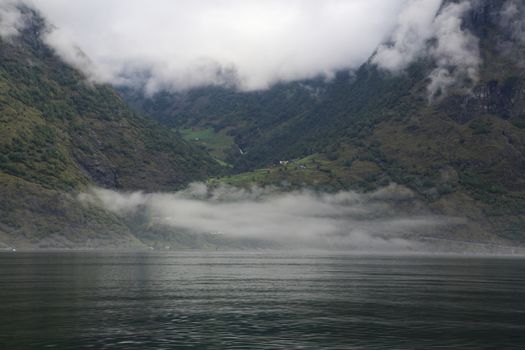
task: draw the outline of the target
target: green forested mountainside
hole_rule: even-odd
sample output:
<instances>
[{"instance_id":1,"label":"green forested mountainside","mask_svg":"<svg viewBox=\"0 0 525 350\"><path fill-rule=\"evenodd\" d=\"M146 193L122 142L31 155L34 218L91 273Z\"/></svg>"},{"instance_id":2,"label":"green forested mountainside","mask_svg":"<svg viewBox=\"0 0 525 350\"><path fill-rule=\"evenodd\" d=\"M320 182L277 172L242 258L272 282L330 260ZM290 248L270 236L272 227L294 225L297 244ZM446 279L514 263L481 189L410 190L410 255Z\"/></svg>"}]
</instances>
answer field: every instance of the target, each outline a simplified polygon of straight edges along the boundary
<instances>
[{"instance_id":1,"label":"green forested mountainside","mask_svg":"<svg viewBox=\"0 0 525 350\"><path fill-rule=\"evenodd\" d=\"M403 99L411 95L411 90L418 87L424 95L424 71L430 63L423 62L410 68L409 74L399 77L389 77L368 64L355 72L340 72L331 82L320 79L277 85L266 91L242 92L220 87L207 87L179 93L160 92L151 98L145 98L139 90L121 89L121 93L133 107L174 128L201 130L211 127L217 132L223 131L234 137L236 145L246 153L241 157L238 147L233 147L225 159L241 171L268 165L283 160L331 150L333 145L350 138L357 139L368 131L377 122L398 114L406 114L418 107L426 105L426 97L404 103Z\"/></svg>"},{"instance_id":2,"label":"green forested mountainside","mask_svg":"<svg viewBox=\"0 0 525 350\"><path fill-rule=\"evenodd\" d=\"M525 53L524 40L504 30L494 17L501 9L501 2L482 1L483 5L468 13L464 25L479 37L482 62L477 83L467 92L452 89L430 103L427 91L428 77L436 64L430 59L421 59L399 74L386 73L369 62L354 72L339 72L331 81L319 79L277 85L266 91L242 92L220 87L208 87L181 93L161 93L147 99L140 91L122 89L121 93L134 108L158 119L154 121L132 111L112 87L89 83L77 70L61 61L40 39L46 25L33 11L24 9L29 19L20 36L0 40L0 246L63 248L68 247L136 247L145 244L195 248L222 245L237 247L243 244L212 235L200 236L185 232L174 234L168 229L142 221L129 221L100 209L79 202L77 194L92 185L121 190L174 190L191 181L208 179L211 184L228 183L242 186L273 185L289 188L308 187L324 191L351 189L370 191L395 182L410 188L418 197L410 204L402 203L407 213L443 215L467 219L467 224L444 229L432 238L470 242L525 243ZM215 159L230 164L225 171ZM231 176L220 178L227 170Z\"/></svg>"},{"instance_id":3,"label":"green forested mountainside","mask_svg":"<svg viewBox=\"0 0 525 350\"><path fill-rule=\"evenodd\" d=\"M472 230L484 230L514 240L525 241L525 79L524 41L502 26L498 17L503 2L482 1L480 6L468 12L463 25L479 38L482 63L479 72L479 80L468 93L454 89L430 102L427 90L428 77L436 64L430 59L420 59L401 74L386 73L368 62L355 72L341 72L331 81L314 80L280 85L267 91L239 92L224 88L207 88L181 93L161 93L151 98L140 98L140 93L127 91L122 92L139 109L173 127L197 131L211 127L216 131L232 135L244 154L234 148L225 158L240 174L222 180L234 184L267 183L291 186L308 185L327 190L354 188L369 190L394 182L408 186L423 198L431 210L437 213L463 216L481 224ZM279 165L279 161L290 161L285 165Z\"/></svg>"},{"instance_id":4,"label":"green forested mountainside","mask_svg":"<svg viewBox=\"0 0 525 350\"><path fill-rule=\"evenodd\" d=\"M91 185L127 190L171 190L179 188L191 181L200 180L218 172L220 167L210 156L187 143L175 133L132 111L110 86L91 84L74 68L64 63L43 42L40 36L46 29L44 21L32 10L23 8L27 23L20 35L12 38L0 38L0 241L44 241L48 236L65 242L93 240L115 239L133 244L137 243L125 225L112 215L95 209L85 210L75 197L76 193Z\"/></svg>"},{"instance_id":5,"label":"green forested mountainside","mask_svg":"<svg viewBox=\"0 0 525 350\"><path fill-rule=\"evenodd\" d=\"M325 84L321 79L307 82L280 84L264 91L245 93L219 87L206 87L193 89L182 93L159 92L150 99L143 96L142 92L128 88L121 88L120 91L130 105L137 109L145 112L159 121L171 127L185 131L191 129L197 131L212 128L217 134L221 133L234 137L236 143L225 154L223 159L240 167L240 150L251 149L257 145L264 146L264 136L269 133L278 133L287 125L291 123L290 118L295 117L300 118L304 113L309 113L316 108L321 100L319 95L324 92ZM253 151L252 156L258 158L262 157L260 164L264 164L269 161L270 155L265 155L258 151Z\"/></svg>"}]
</instances>

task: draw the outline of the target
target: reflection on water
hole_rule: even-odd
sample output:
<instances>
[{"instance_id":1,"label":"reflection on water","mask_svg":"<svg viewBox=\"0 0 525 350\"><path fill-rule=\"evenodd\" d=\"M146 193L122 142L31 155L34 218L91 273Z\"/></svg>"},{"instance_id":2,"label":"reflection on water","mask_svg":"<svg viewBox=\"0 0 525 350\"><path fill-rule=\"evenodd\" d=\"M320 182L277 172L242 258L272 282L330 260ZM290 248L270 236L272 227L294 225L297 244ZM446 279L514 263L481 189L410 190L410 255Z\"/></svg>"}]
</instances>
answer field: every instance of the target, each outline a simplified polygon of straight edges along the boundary
<instances>
[{"instance_id":1,"label":"reflection on water","mask_svg":"<svg viewBox=\"0 0 525 350\"><path fill-rule=\"evenodd\" d=\"M0 349L46 348L73 349L95 348L152 349L191 348L270 349L522 349L525 343L525 260L513 258L389 257L310 253L239 253L177 252L173 253L0 253Z\"/></svg>"}]
</instances>

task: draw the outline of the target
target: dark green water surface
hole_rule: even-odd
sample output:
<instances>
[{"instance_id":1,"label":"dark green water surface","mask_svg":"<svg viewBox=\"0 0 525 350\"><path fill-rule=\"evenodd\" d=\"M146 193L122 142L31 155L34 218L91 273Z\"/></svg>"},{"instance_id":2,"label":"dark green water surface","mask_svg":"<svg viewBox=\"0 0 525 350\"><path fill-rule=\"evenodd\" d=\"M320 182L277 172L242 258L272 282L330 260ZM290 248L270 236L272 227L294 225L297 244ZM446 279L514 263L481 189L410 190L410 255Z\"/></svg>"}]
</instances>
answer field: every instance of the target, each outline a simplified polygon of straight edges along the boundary
<instances>
[{"instance_id":1,"label":"dark green water surface","mask_svg":"<svg viewBox=\"0 0 525 350\"><path fill-rule=\"evenodd\" d=\"M525 349L525 260L520 258L359 256L330 253L206 252L142 253L18 253L0 253L0 349L360 349Z\"/></svg>"}]
</instances>

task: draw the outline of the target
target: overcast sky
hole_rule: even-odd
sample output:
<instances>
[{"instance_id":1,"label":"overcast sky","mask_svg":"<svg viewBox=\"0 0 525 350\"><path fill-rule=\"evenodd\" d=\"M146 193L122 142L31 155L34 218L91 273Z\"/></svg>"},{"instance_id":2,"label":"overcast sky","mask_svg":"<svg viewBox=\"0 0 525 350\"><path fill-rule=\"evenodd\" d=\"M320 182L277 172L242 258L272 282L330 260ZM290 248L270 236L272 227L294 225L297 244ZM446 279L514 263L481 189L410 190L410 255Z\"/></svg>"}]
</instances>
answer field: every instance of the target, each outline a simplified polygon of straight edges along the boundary
<instances>
[{"instance_id":1,"label":"overcast sky","mask_svg":"<svg viewBox=\"0 0 525 350\"><path fill-rule=\"evenodd\" d=\"M479 40L463 25L465 16L482 3L476 0L444 1L438 0L147 0L0 0L0 36L12 36L23 24L14 2L27 2L40 10L54 29L43 34L43 38L65 60L83 70L93 81L142 86L149 95L161 90L181 90L210 84L234 86L243 90L265 89L277 82L311 78L321 75L329 78L338 70L356 68L369 59L380 68L396 73L402 71L415 60L425 57L433 59L436 68L429 74L428 97L441 96L451 87L470 89L471 82L477 82L480 63ZM524 8L519 0L505 0L500 20L503 26L520 37L525 27L523 19Z\"/></svg>"},{"instance_id":2,"label":"overcast sky","mask_svg":"<svg viewBox=\"0 0 525 350\"><path fill-rule=\"evenodd\" d=\"M148 95L161 90L182 90L205 85L228 85L243 90L265 89L273 84L322 76L329 78L338 70L356 68L368 60L385 70L397 73L404 70L410 63L424 56L432 58L436 66L429 76L428 97L444 95L447 89L465 82L477 82L480 63L479 40L463 26L463 17L481 3L475 0L449 1L444 6L442 0L149 0L0 0L0 36L13 35L22 24L14 2L27 2L40 10L54 29L44 34L43 38L62 58L84 71L92 80L120 85L143 87ZM519 23L512 30L518 34L523 32L521 6L517 0L506 0L501 22ZM508 21L502 20L510 16L514 20Z\"/></svg>"},{"instance_id":3,"label":"overcast sky","mask_svg":"<svg viewBox=\"0 0 525 350\"><path fill-rule=\"evenodd\" d=\"M244 89L259 89L281 80L287 81L312 77L321 74L329 75L338 69L356 67L368 59L378 45L390 35L396 26L399 14L409 0L174 0L31 0L58 29L49 40L67 56L74 58L70 46L75 42L94 63L94 74L103 80L117 81L123 71L150 70L149 89L154 90L161 88L183 88L212 83L225 83L235 77L237 85ZM424 0L431 3L437 0Z\"/></svg>"}]
</instances>

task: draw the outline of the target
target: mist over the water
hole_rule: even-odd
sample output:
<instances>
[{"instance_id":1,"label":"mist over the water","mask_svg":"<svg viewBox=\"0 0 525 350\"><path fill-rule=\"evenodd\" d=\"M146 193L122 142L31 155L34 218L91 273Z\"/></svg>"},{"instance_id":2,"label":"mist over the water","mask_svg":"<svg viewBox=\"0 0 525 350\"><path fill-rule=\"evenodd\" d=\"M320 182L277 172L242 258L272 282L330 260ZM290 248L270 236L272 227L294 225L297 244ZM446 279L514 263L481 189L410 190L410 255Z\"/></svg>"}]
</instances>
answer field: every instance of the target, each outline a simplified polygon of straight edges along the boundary
<instances>
[{"instance_id":1,"label":"mist over the water","mask_svg":"<svg viewBox=\"0 0 525 350\"><path fill-rule=\"evenodd\" d=\"M355 192L319 193L308 190L289 192L282 192L274 188L254 187L247 189L225 186L211 188L201 183L195 183L182 191L171 193L118 192L99 188L94 188L79 197L83 202L101 206L121 216L130 217L139 213L146 216L151 224L162 225L187 232L220 234L230 238L251 238L309 247L338 248L347 247L377 250L392 249L416 249L418 245L409 238L414 234L452 224L457 224L460 220L456 218L449 218L430 215L409 215L398 208L414 200L412 192L404 187L392 185L372 193L360 194Z\"/></svg>"}]
</instances>

